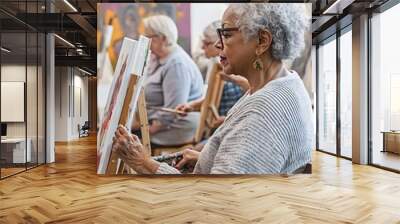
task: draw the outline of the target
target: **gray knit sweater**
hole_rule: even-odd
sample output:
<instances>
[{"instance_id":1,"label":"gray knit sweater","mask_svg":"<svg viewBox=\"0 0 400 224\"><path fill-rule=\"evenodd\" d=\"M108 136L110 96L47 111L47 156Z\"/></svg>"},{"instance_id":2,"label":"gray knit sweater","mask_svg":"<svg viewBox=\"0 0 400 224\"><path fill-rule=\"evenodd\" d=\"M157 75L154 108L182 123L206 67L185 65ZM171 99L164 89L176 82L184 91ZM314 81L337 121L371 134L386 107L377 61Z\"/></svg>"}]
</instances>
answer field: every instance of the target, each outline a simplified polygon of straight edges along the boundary
<instances>
[{"instance_id":1,"label":"gray knit sweater","mask_svg":"<svg viewBox=\"0 0 400 224\"><path fill-rule=\"evenodd\" d=\"M217 129L203 149L195 166L194 173L205 174L288 174L293 173L300 168L311 162L311 157L313 133L311 103L307 92L302 81L296 73L283 68L280 72L287 72L286 76L272 81L251 95L247 94L241 98L229 112L224 123ZM180 171L162 162L156 174L176 174Z\"/></svg>"}]
</instances>

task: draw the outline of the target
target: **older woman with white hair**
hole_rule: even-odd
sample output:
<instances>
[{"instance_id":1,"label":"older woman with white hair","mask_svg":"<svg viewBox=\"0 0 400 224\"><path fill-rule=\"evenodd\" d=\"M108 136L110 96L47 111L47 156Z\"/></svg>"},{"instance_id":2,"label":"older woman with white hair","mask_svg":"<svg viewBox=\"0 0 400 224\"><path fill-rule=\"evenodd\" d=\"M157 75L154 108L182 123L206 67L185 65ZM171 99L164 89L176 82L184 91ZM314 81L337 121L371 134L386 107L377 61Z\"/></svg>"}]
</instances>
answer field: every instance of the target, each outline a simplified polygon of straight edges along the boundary
<instances>
[{"instance_id":1,"label":"older woman with white hair","mask_svg":"<svg viewBox=\"0 0 400 224\"><path fill-rule=\"evenodd\" d=\"M311 160L313 133L311 103L303 83L298 74L285 68L282 60L297 57L304 45L304 33L308 24L303 10L299 5L285 4L257 3L259 4L233 4L224 12L222 26L218 31L220 38L216 45L219 49L220 61L226 74L238 74L248 79L250 86L249 90L229 112L225 122L216 131L199 155L182 158L195 163L194 173L209 174L289 174L301 172ZM114 149L129 166L140 172L163 174L174 173L180 173L177 169L166 164L157 162L147 155L143 147L135 137L128 134L124 128L120 126L116 133Z\"/></svg>"},{"instance_id":2,"label":"older woman with white hair","mask_svg":"<svg viewBox=\"0 0 400 224\"><path fill-rule=\"evenodd\" d=\"M200 98L202 94L203 83L202 76L198 68L187 53L177 44L178 34L177 28L173 20L167 16L163 15L155 15L144 19L145 36L152 39L151 47L152 55L147 76L145 82L145 96L148 109L148 117L150 125L150 131L151 143L164 146L185 144L192 141L196 129L199 121L199 113L192 113L186 117L177 117L175 114L158 110L159 107L170 108L175 108L179 104L185 103Z\"/></svg>"}]
</instances>

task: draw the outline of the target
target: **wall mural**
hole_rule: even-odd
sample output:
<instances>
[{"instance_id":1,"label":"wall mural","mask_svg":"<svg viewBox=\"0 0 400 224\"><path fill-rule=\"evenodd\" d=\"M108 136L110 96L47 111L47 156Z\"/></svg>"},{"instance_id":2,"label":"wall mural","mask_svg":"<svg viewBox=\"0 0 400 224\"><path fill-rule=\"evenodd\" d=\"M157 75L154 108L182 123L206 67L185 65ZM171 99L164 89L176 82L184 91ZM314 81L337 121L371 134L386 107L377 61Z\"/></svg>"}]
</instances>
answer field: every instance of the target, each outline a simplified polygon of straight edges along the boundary
<instances>
[{"instance_id":1,"label":"wall mural","mask_svg":"<svg viewBox=\"0 0 400 224\"><path fill-rule=\"evenodd\" d=\"M170 17L176 22L178 30L178 44L183 47L184 50L190 54L191 39L190 32L190 4L186 3L171 4L169 3L149 3L145 4L135 3L114 4L110 3L104 3L98 5L98 24L97 30L98 39L97 37L98 49L99 49L102 43L104 30L105 25L110 24L113 26L113 32L109 49L108 50L108 55L114 68L116 63L121 46L123 37L128 37L132 39L137 39L139 35L144 33L144 27L142 22L143 18L147 17L151 15L160 14L168 15Z\"/></svg>"}]
</instances>

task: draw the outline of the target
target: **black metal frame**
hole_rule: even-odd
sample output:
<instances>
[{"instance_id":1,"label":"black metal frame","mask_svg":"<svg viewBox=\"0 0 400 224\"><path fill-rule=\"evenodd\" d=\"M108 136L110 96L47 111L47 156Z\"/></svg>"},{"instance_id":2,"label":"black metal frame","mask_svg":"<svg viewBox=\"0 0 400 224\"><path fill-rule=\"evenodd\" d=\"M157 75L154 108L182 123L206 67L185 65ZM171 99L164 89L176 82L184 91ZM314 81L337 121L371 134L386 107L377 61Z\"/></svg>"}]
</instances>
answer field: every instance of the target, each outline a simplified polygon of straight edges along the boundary
<instances>
[{"instance_id":1,"label":"black metal frame","mask_svg":"<svg viewBox=\"0 0 400 224\"><path fill-rule=\"evenodd\" d=\"M315 49L315 53L316 57L315 58L315 65L316 63L315 70L316 74L315 77L316 81L315 86L316 87L315 98L314 106L316 114L316 125L315 123L316 131L315 141L316 143L316 150L319 150L319 99L319 78L318 74L319 66L318 60L319 56L319 44L317 44Z\"/></svg>"},{"instance_id":2,"label":"black metal frame","mask_svg":"<svg viewBox=\"0 0 400 224\"><path fill-rule=\"evenodd\" d=\"M239 31L239 28L238 27L234 27L226 28L222 27L224 28L217 28L217 32L221 46L221 50L225 49L224 48L224 40L225 38L223 32L227 31L228 32Z\"/></svg>"},{"instance_id":3,"label":"black metal frame","mask_svg":"<svg viewBox=\"0 0 400 224\"><path fill-rule=\"evenodd\" d=\"M28 128L27 113L27 91L28 71L28 24L25 23L25 73L24 98L24 111L25 131L25 170L27 170L28 166L27 167L28 155L27 150L28 146L27 137ZM25 2L25 12L27 12L27 2ZM27 18L27 13L25 13L25 22Z\"/></svg>"},{"instance_id":4,"label":"black metal frame","mask_svg":"<svg viewBox=\"0 0 400 224\"><path fill-rule=\"evenodd\" d=\"M337 29L336 34L336 153L340 158L341 154L341 66L340 62L341 62L340 54L340 50L341 40L340 41L341 34L341 30Z\"/></svg>"},{"instance_id":5,"label":"black metal frame","mask_svg":"<svg viewBox=\"0 0 400 224\"><path fill-rule=\"evenodd\" d=\"M38 105L39 101L39 68L38 70L39 62L39 35L40 31L24 23L25 31L20 34L25 34L25 72L24 95L24 103L25 111L24 109L25 132L25 169L11 174L6 176L2 176L2 169L0 166L0 180L13 176L26 171L37 167L47 163L47 114L46 110L47 106L47 84L46 80L47 76L47 45L46 34L44 37L44 41L41 43L44 44L44 51L40 52L45 54L43 56L44 62L44 66L42 80L45 84L44 89L44 122L44 134L43 138L44 142L44 148L43 153L44 160L41 164L39 161L39 107L37 106L36 111L36 141L37 143L36 162L28 164L27 159L28 161L27 149L28 145L27 141L28 137L27 112L27 96L28 66L28 30L33 30L36 34L36 74L36 93L37 105ZM36 0L36 11L40 10L39 9L39 0ZM25 0L25 11L27 11L27 5L28 1ZM0 32L0 44L1 42L1 38L2 32ZM1 80L1 68L0 70L0 82ZM0 157L1 155L1 143L0 145ZM1 54L0 55L0 62L2 61ZM25 18L27 15L25 13ZM47 6L46 9L47 12Z\"/></svg>"},{"instance_id":6,"label":"black metal frame","mask_svg":"<svg viewBox=\"0 0 400 224\"><path fill-rule=\"evenodd\" d=\"M367 109L368 107L367 118L368 122L367 127L367 132L368 138L367 136L368 146L368 154L367 159L368 164L372 164L373 159L372 138L372 112L371 114L372 108L372 95L371 97L372 89L372 78L371 74L372 68L371 64L372 50L372 45L371 38L372 40L371 25L372 14L370 11L368 14L368 19L367 24L368 22L367 41L368 48L367 59L368 66L367 73L367 86L368 84L367 90L368 94L367 98Z\"/></svg>"},{"instance_id":7,"label":"black metal frame","mask_svg":"<svg viewBox=\"0 0 400 224\"><path fill-rule=\"evenodd\" d=\"M321 99L320 96L319 92L320 88L320 81L319 76L320 78L319 71L319 50L320 46L323 42L325 44L328 42L333 41L337 41L337 39L336 34L334 34L321 41L317 44L316 51L316 88L316 109L317 107L316 114L316 124L317 128L316 133L316 141L317 145L316 146L316 150L322 152L327 153L327 154L336 156L336 154L320 148L319 145L319 116L320 112L319 107ZM335 36L335 38L332 37Z\"/></svg>"},{"instance_id":8,"label":"black metal frame","mask_svg":"<svg viewBox=\"0 0 400 224\"><path fill-rule=\"evenodd\" d=\"M342 155L341 150L341 110L340 106L341 102L341 70L340 59L341 61L340 54L340 37L345 34L349 30L347 30L352 24L350 24L342 28L338 24L336 33L319 42L316 46L316 106L316 150L324 153L342 158L349 160L353 159ZM319 87L320 83L319 76L319 62L318 64L319 56L319 50L320 44L325 42L329 42L332 41L336 41L336 153L333 153L320 148L319 145L319 104L320 100L319 93ZM332 38L334 35L334 39Z\"/></svg>"},{"instance_id":9,"label":"black metal frame","mask_svg":"<svg viewBox=\"0 0 400 224\"><path fill-rule=\"evenodd\" d=\"M2 70L1 68L2 54L0 49L0 84L1 84L2 74L1 70ZM0 32L0 46L2 46L2 32ZM1 163L1 158L2 158L1 156L2 148L0 143L0 165ZM1 85L0 86L0 112L1 110ZM2 174L1 170L2 172L1 165L0 168L0 181L2 178ZM2 23L0 23L0 30L2 30ZM0 125L1 123L1 112L0 114Z\"/></svg>"}]
</instances>

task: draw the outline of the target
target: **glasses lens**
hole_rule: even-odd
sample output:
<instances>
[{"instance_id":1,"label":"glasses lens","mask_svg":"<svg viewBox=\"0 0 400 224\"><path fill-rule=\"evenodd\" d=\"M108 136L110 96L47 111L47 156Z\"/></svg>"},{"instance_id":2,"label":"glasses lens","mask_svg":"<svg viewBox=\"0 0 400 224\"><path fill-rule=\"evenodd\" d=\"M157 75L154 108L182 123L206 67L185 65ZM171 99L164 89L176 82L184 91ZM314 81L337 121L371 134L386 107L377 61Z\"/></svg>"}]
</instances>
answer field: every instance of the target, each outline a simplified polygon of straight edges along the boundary
<instances>
[{"instance_id":1,"label":"glasses lens","mask_svg":"<svg viewBox=\"0 0 400 224\"><path fill-rule=\"evenodd\" d=\"M218 34L221 45L221 49L224 49L224 45L222 35L222 29L218 28L220 29L217 29Z\"/></svg>"}]
</instances>

